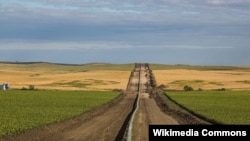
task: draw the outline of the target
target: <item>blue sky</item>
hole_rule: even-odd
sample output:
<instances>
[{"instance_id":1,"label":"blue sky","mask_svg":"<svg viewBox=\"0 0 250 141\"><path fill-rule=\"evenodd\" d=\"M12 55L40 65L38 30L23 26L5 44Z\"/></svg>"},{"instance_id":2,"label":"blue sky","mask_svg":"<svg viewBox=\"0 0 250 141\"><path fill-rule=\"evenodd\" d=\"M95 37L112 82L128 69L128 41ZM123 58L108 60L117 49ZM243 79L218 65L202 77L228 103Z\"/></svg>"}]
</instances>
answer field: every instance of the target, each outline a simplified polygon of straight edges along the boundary
<instances>
[{"instance_id":1,"label":"blue sky","mask_svg":"<svg viewBox=\"0 0 250 141\"><path fill-rule=\"evenodd\" d=\"M133 0L38 0L0 0L0 61L42 61L60 63L67 63L78 64L96 62L119 63L129 63L140 62L170 64L211 65L250 65L250 1L248 0Z\"/></svg>"}]
</instances>

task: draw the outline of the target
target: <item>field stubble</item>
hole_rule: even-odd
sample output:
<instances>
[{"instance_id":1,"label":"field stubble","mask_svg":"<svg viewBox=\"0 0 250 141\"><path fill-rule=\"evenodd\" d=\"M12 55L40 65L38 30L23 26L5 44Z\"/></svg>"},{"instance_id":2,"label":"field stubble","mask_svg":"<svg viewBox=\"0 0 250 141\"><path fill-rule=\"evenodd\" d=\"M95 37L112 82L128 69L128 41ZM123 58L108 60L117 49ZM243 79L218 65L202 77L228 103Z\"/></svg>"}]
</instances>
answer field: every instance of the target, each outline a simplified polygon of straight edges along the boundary
<instances>
[{"instance_id":1,"label":"field stubble","mask_svg":"<svg viewBox=\"0 0 250 141\"><path fill-rule=\"evenodd\" d=\"M208 71L190 70L186 70L180 69L178 70L155 70L154 72L158 85L161 84L168 86L168 89L183 90L184 85L188 85L191 86L196 90L200 88L204 90L218 89L222 88L235 90L250 89L250 84L248 83L250 79L250 71L240 70L216 70L218 71L212 70Z\"/></svg>"},{"instance_id":2,"label":"field stubble","mask_svg":"<svg viewBox=\"0 0 250 141\"><path fill-rule=\"evenodd\" d=\"M101 90L124 89L126 88L127 84L133 65L129 64L119 65L104 64L80 65L75 66L40 63L36 64L0 64L1 69L0 72L1 76L0 79L0 83L7 82L11 84L11 88L15 89L19 89L33 85L38 89L83 90ZM182 90L185 85L189 85L196 90L200 88L204 90L219 89L221 88L238 90L245 89L250 89L250 69L246 67L226 67L214 68L189 66L188 68L184 66L165 66L163 69L161 65L154 65L153 63L152 68L156 81L158 85L165 84L169 89Z\"/></svg>"}]
</instances>

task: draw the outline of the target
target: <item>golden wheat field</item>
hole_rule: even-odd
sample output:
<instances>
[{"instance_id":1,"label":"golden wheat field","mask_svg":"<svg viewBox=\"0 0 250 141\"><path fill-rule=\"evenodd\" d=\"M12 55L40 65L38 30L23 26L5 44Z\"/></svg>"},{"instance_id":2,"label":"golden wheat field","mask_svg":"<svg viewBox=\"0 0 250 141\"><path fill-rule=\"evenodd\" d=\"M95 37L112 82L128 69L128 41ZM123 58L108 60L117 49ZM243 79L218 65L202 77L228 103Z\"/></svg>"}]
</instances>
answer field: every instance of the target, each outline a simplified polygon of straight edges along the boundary
<instances>
[{"instance_id":1,"label":"golden wheat field","mask_svg":"<svg viewBox=\"0 0 250 141\"><path fill-rule=\"evenodd\" d=\"M0 63L0 83L10 83L11 89L16 89L29 88L30 85L34 85L36 89L52 89L75 90L105 90L122 89L126 89L129 77L131 72L134 66L130 64L129 68L118 70L120 69L107 69L107 66L101 66L102 68L95 69L96 68L87 69L83 66L66 66L49 64L20 64L22 65L12 64ZM166 85L168 89L175 89L180 90L186 85L192 86L195 89L218 89L222 88L239 90L240 89L250 89L250 69L224 70L201 70L183 69L176 69L162 70L158 69L153 71L158 86L162 84Z\"/></svg>"},{"instance_id":2,"label":"golden wheat field","mask_svg":"<svg viewBox=\"0 0 250 141\"><path fill-rule=\"evenodd\" d=\"M175 70L155 70L154 72L156 80L158 85L161 84L167 85L169 89L179 89L177 90L184 89L182 88L186 85L192 86L195 89L202 89L206 90L217 89L221 89L221 88L238 90L245 89L250 89L250 71L242 70L224 70L212 71L210 70L206 71L179 69Z\"/></svg>"},{"instance_id":3,"label":"golden wheat field","mask_svg":"<svg viewBox=\"0 0 250 141\"><path fill-rule=\"evenodd\" d=\"M42 70L33 71L25 70L20 71L8 69L1 69L0 71L1 75L0 82L4 83L5 82L10 83L11 88L13 89L17 89L28 88L30 85L34 85L36 89L53 89L76 90L110 90L118 88L119 89L125 89L130 73L131 72L125 71L114 71L110 70L106 71L97 71L77 72L73 72L53 73Z\"/></svg>"}]
</instances>

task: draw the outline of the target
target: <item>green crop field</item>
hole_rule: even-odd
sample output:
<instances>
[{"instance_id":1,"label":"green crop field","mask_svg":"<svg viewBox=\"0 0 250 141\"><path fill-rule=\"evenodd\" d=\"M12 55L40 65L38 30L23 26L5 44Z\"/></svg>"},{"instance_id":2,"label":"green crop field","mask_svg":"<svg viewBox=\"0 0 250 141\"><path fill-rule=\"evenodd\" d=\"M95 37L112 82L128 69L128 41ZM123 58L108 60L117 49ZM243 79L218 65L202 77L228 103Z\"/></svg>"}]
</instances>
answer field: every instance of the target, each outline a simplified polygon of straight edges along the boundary
<instances>
[{"instance_id":1,"label":"green crop field","mask_svg":"<svg viewBox=\"0 0 250 141\"><path fill-rule=\"evenodd\" d=\"M79 115L94 108L106 103L111 100L119 96L119 92L105 91L45 91L47 90L41 91L19 90L10 90L8 91L0 91L0 114L1 112L0 121L0 136L11 135L19 133L25 130L34 129L32 128L41 127L48 124L62 121Z\"/></svg>"},{"instance_id":2,"label":"green crop field","mask_svg":"<svg viewBox=\"0 0 250 141\"><path fill-rule=\"evenodd\" d=\"M250 91L244 90L240 91L199 91L183 92L185 91L179 92L169 92L165 95L169 97L177 103L182 106L194 113L198 115L216 123L223 124L250 124Z\"/></svg>"}]
</instances>

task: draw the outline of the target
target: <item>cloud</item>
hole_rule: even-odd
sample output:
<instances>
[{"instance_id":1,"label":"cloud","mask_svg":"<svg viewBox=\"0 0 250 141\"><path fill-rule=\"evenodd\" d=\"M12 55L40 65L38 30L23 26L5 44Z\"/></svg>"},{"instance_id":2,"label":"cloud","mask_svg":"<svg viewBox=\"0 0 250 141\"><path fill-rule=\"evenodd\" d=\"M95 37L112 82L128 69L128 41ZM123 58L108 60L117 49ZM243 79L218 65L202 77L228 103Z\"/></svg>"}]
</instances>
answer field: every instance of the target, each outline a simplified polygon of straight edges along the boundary
<instances>
[{"instance_id":1,"label":"cloud","mask_svg":"<svg viewBox=\"0 0 250 141\"><path fill-rule=\"evenodd\" d=\"M202 14L200 12L192 11L183 11L183 14L188 15L195 15Z\"/></svg>"},{"instance_id":2,"label":"cloud","mask_svg":"<svg viewBox=\"0 0 250 141\"><path fill-rule=\"evenodd\" d=\"M206 1L210 4L219 5L223 5L238 4L250 4L250 1L248 0L208 0Z\"/></svg>"},{"instance_id":3,"label":"cloud","mask_svg":"<svg viewBox=\"0 0 250 141\"><path fill-rule=\"evenodd\" d=\"M144 1L140 0L134 1L135 0L121 1L114 0L94 1L89 0L81 1L59 0L28 0L20 1L15 0L11 1L1 1L1 15L8 17L14 16L23 17L47 17L49 21L49 19L65 19L78 21L82 22L107 23L119 23L126 24L130 22L135 22L139 23L143 22L152 23L171 23L192 22L201 23L208 22L207 18L212 22L216 23L218 20L213 19L220 19L224 17L224 23L240 21L244 19L237 16L239 15L245 15L249 16L249 12L246 12L246 10L237 9L232 6L228 7L225 5L232 4L240 4L245 5L250 3L245 0L208 0L204 1L194 0L167 0L156 1L150 0ZM226 6L223 8L217 8L210 5L215 5ZM232 18L225 18L226 17L234 17L235 20L232 21ZM249 22L246 17L244 20ZM229 15L225 15L226 12ZM190 15L194 15L191 18ZM215 17L212 19L209 17ZM250 7L248 4L248 8Z\"/></svg>"},{"instance_id":4,"label":"cloud","mask_svg":"<svg viewBox=\"0 0 250 141\"><path fill-rule=\"evenodd\" d=\"M229 49L234 47L228 46L220 46L190 45L184 45L178 44L180 45L162 44L144 44L140 43L140 44L124 42L101 41L95 41L91 42L91 41L80 42L66 41L68 42L63 41L59 42L51 41L28 41L8 42L2 42L4 41L0 42L0 50L4 51L9 50L9 51L14 50L41 50L54 51L61 50L59 51L67 50L76 51L93 50L91 51L98 50L102 50L123 49L132 49L132 51L135 47L136 49L155 48L167 49L171 48L180 49L199 49L199 50L203 49L207 50L208 49Z\"/></svg>"},{"instance_id":5,"label":"cloud","mask_svg":"<svg viewBox=\"0 0 250 141\"><path fill-rule=\"evenodd\" d=\"M106 49L123 48L127 47L127 45L122 43L104 42L62 42L44 41L35 41L37 42L31 41L21 41L17 42L13 42L15 43L9 42L0 42L0 50L93 50Z\"/></svg>"},{"instance_id":6,"label":"cloud","mask_svg":"<svg viewBox=\"0 0 250 141\"><path fill-rule=\"evenodd\" d=\"M92 50L98 52L107 51L107 54L112 51L121 49L127 51L124 56L128 56L136 48L138 52L142 50L147 54L151 52L163 55L171 49L173 55L176 51L189 50L189 53L193 51L200 52L213 50L214 52L228 50L244 49L249 47L250 41L250 30L249 26L250 22L250 1L246 0L149 0L128 0L124 1L118 0L104 0L102 1L90 0L0 0L0 50L6 52L22 51L26 52L30 50L50 52L68 51L77 52L80 50L84 51L88 51ZM186 51L180 54L185 56Z\"/></svg>"}]
</instances>

